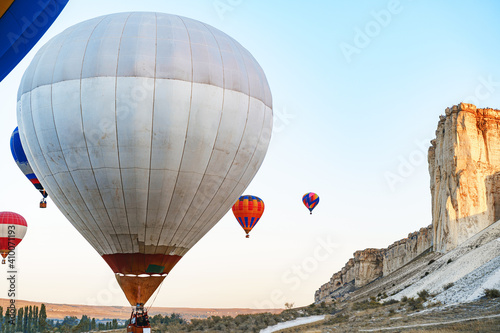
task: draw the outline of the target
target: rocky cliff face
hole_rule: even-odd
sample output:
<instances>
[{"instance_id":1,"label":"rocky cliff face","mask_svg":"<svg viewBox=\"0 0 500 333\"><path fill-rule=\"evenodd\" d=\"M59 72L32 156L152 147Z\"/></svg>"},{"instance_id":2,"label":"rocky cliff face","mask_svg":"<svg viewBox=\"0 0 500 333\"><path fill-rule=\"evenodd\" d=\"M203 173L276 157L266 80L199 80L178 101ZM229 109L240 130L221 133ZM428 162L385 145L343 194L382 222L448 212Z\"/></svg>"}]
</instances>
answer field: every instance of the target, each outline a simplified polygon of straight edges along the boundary
<instances>
[{"instance_id":1,"label":"rocky cliff face","mask_svg":"<svg viewBox=\"0 0 500 333\"><path fill-rule=\"evenodd\" d=\"M360 287L365 285L379 277L382 276L383 270L383 261L385 249L366 249L362 251L356 251L354 254L354 267L355 283L355 287Z\"/></svg>"},{"instance_id":2,"label":"rocky cliff face","mask_svg":"<svg viewBox=\"0 0 500 333\"><path fill-rule=\"evenodd\" d=\"M432 225L427 226L429 227L422 228L417 232L409 233L408 237L393 243L387 249L384 254L383 267L383 275L385 276L400 268L418 256L432 247L433 233Z\"/></svg>"},{"instance_id":3,"label":"rocky cliff face","mask_svg":"<svg viewBox=\"0 0 500 333\"><path fill-rule=\"evenodd\" d=\"M354 280L355 280L355 271L354 269L355 263L353 258L351 258L341 270L341 274L343 283L344 284L348 283Z\"/></svg>"},{"instance_id":4,"label":"rocky cliff face","mask_svg":"<svg viewBox=\"0 0 500 333\"><path fill-rule=\"evenodd\" d=\"M383 276L387 276L413 260L424 252L437 251L436 255L449 252L468 239L500 219L500 110L490 109L478 109L475 105L462 103L446 110L445 115L440 117L435 139L431 141L428 155L432 201L432 225L409 234L407 238L395 242L386 249L370 249L355 252L353 257L340 272L334 274L328 283L324 284L316 293L315 301L331 298L338 298Z\"/></svg>"},{"instance_id":5,"label":"rocky cliff face","mask_svg":"<svg viewBox=\"0 0 500 333\"><path fill-rule=\"evenodd\" d=\"M383 249L366 249L362 251L356 251L353 256L339 272L333 274L329 282L322 285L315 293L315 301L329 300L334 298L338 298L377 279L382 276L386 276L409 262L425 251L429 250L432 245L432 225L409 234L408 237L394 243L387 248Z\"/></svg>"},{"instance_id":6,"label":"rocky cliff face","mask_svg":"<svg viewBox=\"0 0 500 333\"><path fill-rule=\"evenodd\" d=\"M492 109L477 109L474 105L462 103L446 110L446 115L440 117L436 134L436 139L431 141L428 157L431 180L432 210L432 219L434 234L434 250L446 253L500 218L500 190L498 181L500 176L500 111Z\"/></svg>"}]
</instances>

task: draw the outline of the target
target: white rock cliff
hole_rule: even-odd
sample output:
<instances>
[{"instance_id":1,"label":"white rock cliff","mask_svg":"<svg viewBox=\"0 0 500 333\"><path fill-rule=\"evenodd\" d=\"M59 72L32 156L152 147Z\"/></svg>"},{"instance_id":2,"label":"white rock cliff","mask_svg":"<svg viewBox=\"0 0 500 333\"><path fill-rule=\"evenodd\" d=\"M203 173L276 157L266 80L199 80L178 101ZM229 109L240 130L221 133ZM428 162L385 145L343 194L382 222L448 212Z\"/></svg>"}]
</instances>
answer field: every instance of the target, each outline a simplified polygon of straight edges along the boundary
<instances>
[{"instance_id":1,"label":"white rock cliff","mask_svg":"<svg viewBox=\"0 0 500 333\"><path fill-rule=\"evenodd\" d=\"M437 254L450 252L469 239L500 219L500 110L490 109L478 109L475 105L462 103L447 109L444 116L440 116L435 139L431 141L428 156L432 205L432 224L413 233L409 234L407 238L397 241L385 249L368 249L354 253L354 259L350 259L348 263L315 293L315 302L342 297L351 292L372 282L380 277L385 277L422 255L433 251Z\"/></svg>"},{"instance_id":2,"label":"white rock cliff","mask_svg":"<svg viewBox=\"0 0 500 333\"><path fill-rule=\"evenodd\" d=\"M500 173L500 111L492 109L477 109L474 105L462 103L446 110L446 116L441 116L436 133L436 139L431 141L428 158L431 180L432 210L432 222L434 233L434 250L445 253L453 249L466 240L493 223L500 218L500 185L498 181Z\"/></svg>"}]
</instances>

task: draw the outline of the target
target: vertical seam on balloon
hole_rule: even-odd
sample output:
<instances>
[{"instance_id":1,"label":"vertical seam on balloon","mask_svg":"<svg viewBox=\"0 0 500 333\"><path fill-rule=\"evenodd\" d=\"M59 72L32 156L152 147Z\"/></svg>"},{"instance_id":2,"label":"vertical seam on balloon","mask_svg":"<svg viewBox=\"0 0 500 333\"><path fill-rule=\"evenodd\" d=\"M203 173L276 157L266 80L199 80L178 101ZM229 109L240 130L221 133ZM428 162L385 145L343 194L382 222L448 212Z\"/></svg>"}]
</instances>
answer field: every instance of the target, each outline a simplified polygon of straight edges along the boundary
<instances>
[{"instance_id":1,"label":"vertical seam on balloon","mask_svg":"<svg viewBox=\"0 0 500 333\"><path fill-rule=\"evenodd\" d=\"M33 64L34 62L32 73L30 87L30 91L28 92L22 93L20 97L19 102L21 102L22 96L27 93L29 93L30 107L30 111L32 122L33 122L32 112L31 107L31 92L33 89L34 74L39 62L40 58L41 57L35 57L32 62ZM31 148L27 145L26 144L26 149L23 148L25 153L26 153L29 149L30 155L33 155ZM21 82L22 86L24 82L24 76ZM21 139L21 133L19 132L20 141ZM23 121L22 126L24 129L24 123ZM33 163L33 165L37 165L37 163ZM20 125L21 124L18 124L18 130ZM51 44L49 40L48 44ZM18 117L19 118L23 119L21 118L23 117ZM37 143L38 141L38 137L37 139ZM22 143L21 141L21 145L22 147ZM35 134L36 136L36 131ZM29 165L29 160L28 163Z\"/></svg>"},{"instance_id":2,"label":"vertical seam on balloon","mask_svg":"<svg viewBox=\"0 0 500 333\"><path fill-rule=\"evenodd\" d=\"M146 253L147 230L147 226L149 211L149 203L151 182L152 164L153 147L154 129L155 104L156 92L156 74L158 51L158 25L157 14L155 13L155 63L153 75L153 95L152 106L151 129L151 140L150 151L149 174L147 195L146 206L146 212L144 230L144 253Z\"/></svg>"},{"instance_id":3,"label":"vertical seam on balloon","mask_svg":"<svg viewBox=\"0 0 500 333\"><path fill-rule=\"evenodd\" d=\"M214 39L216 43L218 48L222 66L222 101L219 122L215 139L213 144L212 151L201 180L189 206L187 207L191 207L204 180L211 161L213 156L219 135L220 126L221 124L224 112L225 94L225 78L224 63L220 46L214 34L208 28L206 24L200 22L207 30L211 34ZM172 237L172 241L174 239L189 210L189 208L184 215L182 219ZM179 243L180 245L182 242L192 230L195 226L198 221L197 219L191 226L189 230ZM204 212L208 206L209 207L211 199L203 211ZM223 180L219 186L219 189L222 184Z\"/></svg>"},{"instance_id":4,"label":"vertical seam on balloon","mask_svg":"<svg viewBox=\"0 0 500 333\"><path fill-rule=\"evenodd\" d=\"M41 153L49 171L52 171L43 152L38 136L36 129L35 124L33 117L32 100L33 84L36 68L33 71L31 87L29 92L30 106L30 112L31 118L33 125L34 135ZM53 176L54 181L56 186L59 188L59 192L65 197L68 204L70 201L66 195L61 189L61 187L58 182L56 178ZM83 226L87 227L86 226L83 219L75 208L73 210L76 215L80 220ZM67 216L71 216L66 209L62 208L58 208L66 212ZM92 233L88 232L87 237L91 238L93 237ZM52 98L52 81L51 83L51 100ZM39 59L36 65L38 68ZM54 201L57 202L57 199L53 198ZM60 50L62 47L63 43L61 43ZM66 39L69 37L67 36L64 38ZM55 68L55 63L54 66ZM29 145L28 148L29 150Z\"/></svg>"},{"instance_id":5,"label":"vertical seam on balloon","mask_svg":"<svg viewBox=\"0 0 500 333\"><path fill-rule=\"evenodd\" d=\"M104 18L97 23L88 38L83 55L81 68L80 73L80 92L79 96L80 100L80 117L82 125L82 133L85 144L86 149L91 171L95 182L96 188L107 216L109 221L109 224L112 228L116 235L116 230L114 226L105 203L103 199L101 191L93 168L91 156L88 147L87 137L85 133L85 128L83 116L82 97L82 91L83 69L84 63L88 45L92 36L97 28L104 20ZM112 250L111 245L96 220L97 227L102 234L104 238L108 243L110 250ZM123 250L120 241L117 236L119 245L123 252Z\"/></svg>"},{"instance_id":6,"label":"vertical seam on balloon","mask_svg":"<svg viewBox=\"0 0 500 333\"><path fill-rule=\"evenodd\" d=\"M125 193L121 168L120 155L119 145L118 130L118 126L117 103L117 91L118 71L120 55L121 45L124 31L127 23L132 13L130 13L125 21L120 37L119 46L118 44L117 60L115 76L115 99L114 103L115 109L115 123L116 143L118 164L118 168L120 175L121 187L122 191L123 205L127 222L127 226L129 230L129 234L131 243L133 250L133 241L131 233L130 225L128 217L128 208L126 202Z\"/></svg>"},{"instance_id":7,"label":"vertical seam on balloon","mask_svg":"<svg viewBox=\"0 0 500 333\"><path fill-rule=\"evenodd\" d=\"M242 56L242 61L246 71L247 75L247 79L249 91L248 98L247 117L246 115L245 125L241 136L240 141L232 162L223 180L214 195L205 209L200 215L194 224L194 227L198 223L205 212L211 205L213 200L217 197L218 192L224 183L232 167L237 156L245 135L244 134L246 130L247 126L250 109L250 82L248 73L245 62ZM190 238L185 237L181 243L183 243L186 238L191 239L195 238L194 236ZM232 44L237 48L238 48L238 45ZM232 43L232 39L228 39L231 43ZM200 233L197 233L196 235L196 236ZM191 242L191 240L188 241Z\"/></svg>"},{"instance_id":8,"label":"vertical seam on balloon","mask_svg":"<svg viewBox=\"0 0 500 333\"><path fill-rule=\"evenodd\" d=\"M31 80L29 95L30 109L31 121L33 125L33 129L34 135L41 153L44 159L48 169L50 172L50 168L44 155L38 138L38 134L36 132L35 123L33 118L32 105L32 95L33 87L34 75L36 71L36 67L38 67L38 65L40 58L36 56L36 64L34 69L33 70ZM83 220L76 211L77 210L73 210L82 223L83 224ZM33 155L29 146L30 145L26 145L28 150L29 150L31 155ZM71 215L64 209L59 208L63 211L63 215L65 211L67 215ZM54 178L57 187L60 189L60 187L56 179ZM53 199L57 204L58 200L57 199L53 198ZM33 163L33 165L37 165L37 163ZM69 200L65 199L69 202ZM23 125L24 127L24 122Z\"/></svg>"},{"instance_id":9,"label":"vertical seam on balloon","mask_svg":"<svg viewBox=\"0 0 500 333\"><path fill-rule=\"evenodd\" d=\"M244 58L239 49L239 46L233 42L232 38L228 38L229 42L232 43L235 48L238 52L240 54L245 71L247 75L248 91L248 99L247 114L243 131L239 144L230 167L229 168L224 179L215 193L215 194L207 207L199 217L195 223L195 225L198 223L208 207L210 207L212 202L217 196L220 189L226 180L228 175L230 172L238 155L241 145L245 137L245 133L247 128L249 115L250 111L250 98L251 94L250 89L250 79L247 67ZM190 248L189 247L190 242L197 238L199 234L199 231L198 233L189 238L186 243L186 247ZM215 217L220 210L219 208L212 216L209 221L211 221L214 215ZM223 206L224 206L228 199L223 201ZM242 175L243 176L246 171L246 168ZM230 194L231 197L234 187ZM238 181L235 187L240 183ZM250 160L252 160L253 154ZM258 145L257 143L256 149Z\"/></svg>"},{"instance_id":10,"label":"vertical seam on balloon","mask_svg":"<svg viewBox=\"0 0 500 333\"><path fill-rule=\"evenodd\" d=\"M250 159L251 162L259 145L264 128L262 124L261 128L261 132L259 136L259 141L258 139L257 144L251 158ZM233 189L231 193L230 197L236 188L248 169L248 167L250 163L248 163L246 168L239 180ZM222 204L220 209L216 211L216 212L213 216L219 215L218 214L218 213L226 204L229 199L228 199ZM263 124L264 124L266 118L265 114L266 106L264 102L264 109ZM197 235L200 233L196 234L196 237L192 237L190 242L197 237ZM191 243L187 243L186 248L190 248L188 247L193 245L188 245Z\"/></svg>"},{"instance_id":11,"label":"vertical seam on balloon","mask_svg":"<svg viewBox=\"0 0 500 333\"><path fill-rule=\"evenodd\" d=\"M86 201L84 199L82 194L75 181L72 173L69 168L64 152L61 145L57 129L53 107L52 98L52 90L53 84L51 84L51 104L52 118L57 139L62 156L70 177L77 190L76 192L79 194L87 209L95 224L99 230L102 234L109 246L109 243L104 234L100 228L94 215L89 208ZM80 103L80 115L81 113L81 71L80 74L80 81L79 79L80 91L79 95ZM89 36L89 39L98 25L102 22L102 18L94 27L92 31ZM95 238L96 242L98 239L94 237L94 234L89 230L90 234ZM56 63L60 53L61 47L56 58ZM83 66L83 58L82 59L82 68ZM100 245L100 241L96 243ZM101 246L101 248L104 253L104 250ZM53 70L52 75L55 74ZM84 225L87 226L85 222L84 221ZM82 130L83 128L83 122L82 124ZM87 42L88 44L88 39ZM84 54L85 56L85 51Z\"/></svg>"},{"instance_id":12,"label":"vertical seam on balloon","mask_svg":"<svg viewBox=\"0 0 500 333\"><path fill-rule=\"evenodd\" d=\"M172 194L161 229L157 244L157 248L159 246L165 226L166 221L169 214L171 204L176 190L180 172L181 172L182 162L184 155L189 129L190 118L192 105L193 89L194 74L193 63L193 59L191 41L189 31L182 17L177 16L183 24L186 30L188 38L190 50L191 60L191 80L190 103L185 137L183 149L181 157L174 187ZM175 244L169 246L175 247L177 245ZM168 247L166 251L169 251Z\"/></svg>"}]
</instances>

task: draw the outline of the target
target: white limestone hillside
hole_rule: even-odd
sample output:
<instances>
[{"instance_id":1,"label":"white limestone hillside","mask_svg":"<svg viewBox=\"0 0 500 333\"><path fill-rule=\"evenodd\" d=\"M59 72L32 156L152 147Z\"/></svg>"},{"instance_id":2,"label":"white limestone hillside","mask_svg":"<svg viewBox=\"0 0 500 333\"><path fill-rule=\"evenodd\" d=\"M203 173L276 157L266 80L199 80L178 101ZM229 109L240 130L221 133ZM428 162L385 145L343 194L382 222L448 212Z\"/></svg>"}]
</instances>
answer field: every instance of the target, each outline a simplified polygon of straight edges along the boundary
<instances>
[{"instance_id":1,"label":"white limestone hillside","mask_svg":"<svg viewBox=\"0 0 500 333\"><path fill-rule=\"evenodd\" d=\"M425 289L431 294L438 294L430 301L439 301L444 304L452 304L475 301L484 295L484 289L500 289L500 220L491 225L430 264L422 271L420 276L414 276L393 288L404 288L389 298L400 299L404 296L411 297L417 297L418 292ZM444 289L448 284L448 289Z\"/></svg>"}]
</instances>

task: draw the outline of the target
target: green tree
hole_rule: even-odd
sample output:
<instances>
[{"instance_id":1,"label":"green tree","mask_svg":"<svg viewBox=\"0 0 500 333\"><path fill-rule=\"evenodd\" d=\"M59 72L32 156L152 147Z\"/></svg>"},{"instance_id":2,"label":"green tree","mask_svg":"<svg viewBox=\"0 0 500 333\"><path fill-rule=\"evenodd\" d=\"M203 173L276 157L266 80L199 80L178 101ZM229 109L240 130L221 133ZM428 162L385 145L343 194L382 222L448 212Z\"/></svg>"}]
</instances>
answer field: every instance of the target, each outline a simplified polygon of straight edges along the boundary
<instances>
[{"instance_id":1,"label":"green tree","mask_svg":"<svg viewBox=\"0 0 500 333\"><path fill-rule=\"evenodd\" d=\"M3 332L4 326L4 322L3 307L0 306L0 332Z\"/></svg>"},{"instance_id":2,"label":"green tree","mask_svg":"<svg viewBox=\"0 0 500 333\"><path fill-rule=\"evenodd\" d=\"M79 324L79 321L77 317L75 316L66 316L62 322L63 323L58 324L58 330L62 332L71 332L73 328Z\"/></svg>"},{"instance_id":3,"label":"green tree","mask_svg":"<svg viewBox=\"0 0 500 333\"><path fill-rule=\"evenodd\" d=\"M33 311L32 306L29 306L28 323L28 330L27 328L28 333L33 333Z\"/></svg>"},{"instance_id":4,"label":"green tree","mask_svg":"<svg viewBox=\"0 0 500 333\"><path fill-rule=\"evenodd\" d=\"M17 321L16 331L18 332L22 332L23 330L23 323L24 309L22 308L21 307L18 311Z\"/></svg>"},{"instance_id":5,"label":"green tree","mask_svg":"<svg viewBox=\"0 0 500 333\"><path fill-rule=\"evenodd\" d=\"M33 321L33 332L39 332L39 317L39 310L38 306L34 306Z\"/></svg>"},{"instance_id":6,"label":"green tree","mask_svg":"<svg viewBox=\"0 0 500 333\"><path fill-rule=\"evenodd\" d=\"M5 312L5 324L3 328L2 327L2 332L6 332L8 331L10 318L9 308L7 308Z\"/></svg>"},{"instance_id":7,"label":"green tree","mask_svg":"<svg viewBox=\"0 0 500 333\"><path fill-rule=\"evenodd\" d=\"M72 332L84 332L89 331L90 327L90 320L87 315L82 315L82 318L81 318L79 323L73 327L71 329Z\"/></svg>"},{"instance_id":8,"label":"green tree","mask_svg":"<svg viewBox=\"0 0 500 333\"><path fill-rule=\"evenodd\" d=\"M28 333L28 314L29 310L28 306L25 306L24 310L23 323L23 330L21 330L25 333Z\"/></svg>"},{"instance_id":9,"label":"green tree","mask_svg":"<svg viewBox=\"0 0 500 333\"><path fill-rule=\"evenodd\" d=\"M12 313L9 308L7 308L6 313L5 324L6 322L5 332L9 333L11 332L15 332L16 326L16 309L14 309L13 308Z\"/></svg>"},{"instance_id":10,"label":"green tree","mask_svg":"<svg viewBox=\"0 0 500 333\"><path fill-rule=\"evenodd\" d=\"M48 329L47 317L45 304L41 304L40 313L39 311L38 326L39 332L46 332Z\"/></svg>"},{"instance_id":11,"label":"green tree","mask_svg":"<svg viewBox=\"0 0 500 333\"><path fill-rule=\"evenodd\" d=\"M91 325L91 329L92 331L96 330L96 323L95 318L92 318Z\"/></svg>"}]
</instances>

